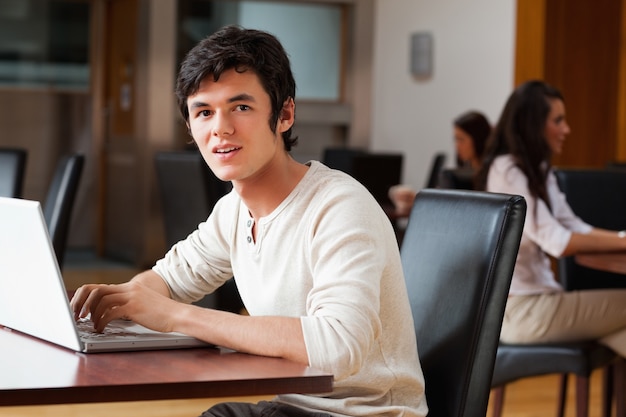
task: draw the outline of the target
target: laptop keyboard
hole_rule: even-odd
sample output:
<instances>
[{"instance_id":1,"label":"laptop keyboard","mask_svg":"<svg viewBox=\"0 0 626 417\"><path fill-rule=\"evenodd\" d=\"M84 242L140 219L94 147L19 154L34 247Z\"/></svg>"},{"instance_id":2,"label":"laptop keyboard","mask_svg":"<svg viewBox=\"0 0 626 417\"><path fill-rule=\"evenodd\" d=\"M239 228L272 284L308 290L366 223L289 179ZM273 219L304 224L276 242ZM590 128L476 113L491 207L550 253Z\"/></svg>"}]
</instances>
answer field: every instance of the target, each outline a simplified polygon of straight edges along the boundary
<instances>
[{"instance_id":1,"label":"laptop keyboard","mask_svg":"<svg viewBox=\"0 0 626 417\"><path fill-rule=\"evenodd\" d=\"M136 337L138 334L134 332L130 332L125 329L111 326L107 326L101 333L97 332L94 328L94 325L92 321L88 319L79 319L76 323L77 329L81 338L106 338L114 336L117 337L122 337L126 336L131 337Z\"/></svg>"}]
</instances>

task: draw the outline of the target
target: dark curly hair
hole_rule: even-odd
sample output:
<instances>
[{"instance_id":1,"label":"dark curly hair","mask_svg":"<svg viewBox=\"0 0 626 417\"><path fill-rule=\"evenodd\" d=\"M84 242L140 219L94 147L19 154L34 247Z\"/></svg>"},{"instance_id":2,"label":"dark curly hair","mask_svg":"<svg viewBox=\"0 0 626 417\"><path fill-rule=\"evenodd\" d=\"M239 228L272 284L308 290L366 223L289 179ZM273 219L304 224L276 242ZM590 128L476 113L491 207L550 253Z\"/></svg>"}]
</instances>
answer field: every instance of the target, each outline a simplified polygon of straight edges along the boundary
<instances>
[{"instance_id":1,"label":"dark curly hair","mask_svg":"<svg viewBox=\"0 0 626 417\"><path fill-rule=\"evenodd\" d=\"M269 124L270 130L275 131L284 103L290 98L295 100L295 82L291 69L288 55L276 37L266 32L243 28L232 25L221 29L201 41L188 52L180 67L175 90L180 111L185 121L189 122L189 112L187 104L188 97L196 93L202 81L211 75L214 81L218 80L223 72L232 69L238 72L252 71L257 75L264 89L269 95L272 108ZM285 150L289 151L297 142L297 137L292 137L292 128L282 133Z\"/></svg>"}]
</instances>

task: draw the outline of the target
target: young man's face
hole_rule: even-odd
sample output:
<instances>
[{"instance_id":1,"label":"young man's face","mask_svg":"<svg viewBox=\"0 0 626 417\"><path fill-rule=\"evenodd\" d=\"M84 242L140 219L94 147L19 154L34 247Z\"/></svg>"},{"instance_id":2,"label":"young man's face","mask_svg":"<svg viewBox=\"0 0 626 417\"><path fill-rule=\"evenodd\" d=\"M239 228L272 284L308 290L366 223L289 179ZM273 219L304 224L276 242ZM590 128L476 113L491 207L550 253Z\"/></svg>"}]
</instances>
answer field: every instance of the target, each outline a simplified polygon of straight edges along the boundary
<instances>
[{"instance_id":1,"label":"young man's face","mask_svg":"<svg viewBox=\"0 0 626 417\"><path fill-rule=\"evenodd\" d=\"M286 102L277 123L276 132L270 130L269 123L271 112L271 103L256 74L250 71L239 73L233 70L223 72L216 83L210 75L201 83L198 91L187 99L189 114L189 127L192 135L208 165L217 177L225 181L254 181L286 154L281 134L290 128L294 120L294 105L291 99Z\"/></svg>"}]
</instances>

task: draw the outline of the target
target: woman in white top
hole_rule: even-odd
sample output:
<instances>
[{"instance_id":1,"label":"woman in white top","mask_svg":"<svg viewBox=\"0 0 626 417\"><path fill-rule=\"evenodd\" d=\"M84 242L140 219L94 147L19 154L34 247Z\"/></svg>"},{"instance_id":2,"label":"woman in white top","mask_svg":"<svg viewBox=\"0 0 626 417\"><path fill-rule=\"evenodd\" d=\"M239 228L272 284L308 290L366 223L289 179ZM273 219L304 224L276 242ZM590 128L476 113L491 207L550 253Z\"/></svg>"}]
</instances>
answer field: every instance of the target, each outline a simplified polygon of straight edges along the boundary
<instances>
[{"instance_id":1,"label":"woman in white top","mask_svg":"<svg viewBox=\"0 0 626 417\"><path fill-rule=\"evenodd\" d=\"M570 129L566 121L563 96L557 89L541 81L529 81L519 86L510 96L486 148L483 164L476 177L477 187L488 191L522 195L527 199L528 210L500 338L507 343L526 343L598 340L626 358L626 289L587 290L566 292L557 281L551 268L550 257L570 256L580 252L626 251L626 233L599 229L585 223L573 213L558 185L551 166L551 156L560 154Z\"/></svg>"}]
</instances>

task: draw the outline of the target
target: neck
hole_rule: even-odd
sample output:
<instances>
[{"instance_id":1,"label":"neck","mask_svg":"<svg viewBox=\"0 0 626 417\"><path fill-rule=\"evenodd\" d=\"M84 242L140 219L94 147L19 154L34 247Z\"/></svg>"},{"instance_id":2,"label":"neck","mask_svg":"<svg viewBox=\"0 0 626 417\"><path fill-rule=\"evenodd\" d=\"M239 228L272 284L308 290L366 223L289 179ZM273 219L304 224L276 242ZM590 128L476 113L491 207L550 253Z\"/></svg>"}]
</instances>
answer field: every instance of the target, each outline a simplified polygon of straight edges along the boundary
<instances>
[{"instance_id":1,"label":"neck","mask_svg":"<svg viewBox=\"0 0 626 417\"><path fill-rule=\"evenodd\" d=\"M257 177L253 179L244 181L234 181L233 186L248 208L253 218L257 220L272 213L293 190L304 176L309 167L294 160L289 156L282 161L274 162L268 167Z\"/></svg>"}]
</instances>

